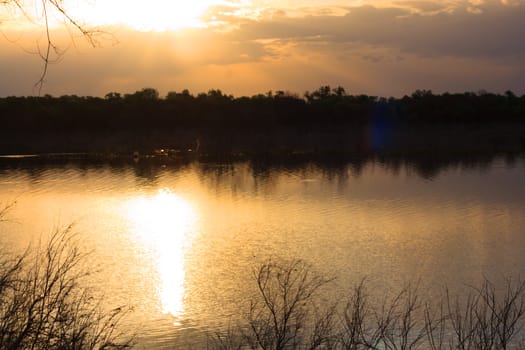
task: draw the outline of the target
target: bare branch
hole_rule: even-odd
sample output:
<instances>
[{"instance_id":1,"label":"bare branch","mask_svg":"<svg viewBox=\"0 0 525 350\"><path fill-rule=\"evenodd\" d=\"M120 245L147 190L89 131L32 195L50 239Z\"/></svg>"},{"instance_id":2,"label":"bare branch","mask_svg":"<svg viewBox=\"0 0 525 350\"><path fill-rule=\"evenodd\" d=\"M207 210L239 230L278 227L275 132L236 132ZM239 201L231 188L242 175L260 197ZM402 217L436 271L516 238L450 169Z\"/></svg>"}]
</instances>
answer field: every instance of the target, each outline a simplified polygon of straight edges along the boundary
<instances>
[{"instance_id":1,"label":"bare branch","mask_svg":"<svg viewBox=\"0 0 525 350\"><path fill-rule=\"evenodd\" d=\"M62 50L58 48L52 34L51 30L50 17L52 12L56 11L62 18L66 28L71 27L76 31L93 47L97 46L99 42L97 38L101 35L109 34L101 30L91 28L81 23L70 14L65 8L62 0L41 0L42 11L41 16L34 17L30 15L26 5L18 0L1 0L0 5L7 5L12 4L20 11L27 20L34 23L42 23L43 31L45 39L45 43L42 48L37 44L37 53L43 62L42 72L38 81L34 84L34 88L38 90L38 95L41 95L42 90L48 70L50 64L59 60L67 50ZM53 54L56 58L52 58Z\"/></svg>"},{"instance_id":2,"label":"bare branch","mask_svg":"<svg viewBox=\"0 0 525 350\"><path fill-rule=\"evenodd\" d=\"M0 260L0 348L5 349L123 349L131 346L131 338L123 335L118 329L119 321L132 309L125 307L118 307L106 312L101 304L101 299L97 299L91 289L87 288L86 283L91 271L87 270L86 264L89 254L81 251L77 236L71 232L71 226L63 230L57 230L49 239L45 245L9 259Z\"/></svg>"}]
</instances>

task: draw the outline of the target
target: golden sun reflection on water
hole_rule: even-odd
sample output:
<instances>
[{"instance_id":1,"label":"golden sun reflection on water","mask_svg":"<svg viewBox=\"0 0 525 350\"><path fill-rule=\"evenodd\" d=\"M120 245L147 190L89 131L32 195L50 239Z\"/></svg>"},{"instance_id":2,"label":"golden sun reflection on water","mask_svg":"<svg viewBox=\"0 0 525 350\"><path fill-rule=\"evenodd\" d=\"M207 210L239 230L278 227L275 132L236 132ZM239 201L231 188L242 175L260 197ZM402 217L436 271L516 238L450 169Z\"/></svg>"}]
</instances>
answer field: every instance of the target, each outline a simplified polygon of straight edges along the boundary
<instances>
[{"instance_id":1,"label":"golden sun reflection on water","mask_svg":"<svg viewBox=\"0 0 525 350\"><path fill-rule=\"evenodd\" d=\"M133 232L139 239L145 252L149 255L158 273L159 281L156 287L160 300L163 313L178 316L184 312L185 280L185 252L191 244L192 235L195 231L196 211L186 200L167 189L163 189L152 195L148 195L132 198L126 205L127 216Z\"/></svg>"}]
</instances>

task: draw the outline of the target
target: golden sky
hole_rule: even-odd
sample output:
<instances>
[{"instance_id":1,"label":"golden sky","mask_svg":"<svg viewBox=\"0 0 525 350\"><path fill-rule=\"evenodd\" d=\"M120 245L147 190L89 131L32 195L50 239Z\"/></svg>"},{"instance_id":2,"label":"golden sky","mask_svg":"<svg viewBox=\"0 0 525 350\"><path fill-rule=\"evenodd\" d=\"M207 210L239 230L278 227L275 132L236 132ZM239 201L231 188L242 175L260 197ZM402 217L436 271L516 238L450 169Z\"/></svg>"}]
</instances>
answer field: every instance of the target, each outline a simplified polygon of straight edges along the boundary
<instances>
[{"instance_id":1,"label":"golden sky","mask_svg":"<svg viewBox=\"0 0 525 350\"><path fill-rule=\"evenodd\" d=\"M525 0L401 0L393 1L371 0L195 0L187 1L165 0L64 0L64 6L74 19L88 29L99 30L96 47L91 47L71 25L65 26L61 17L51 13L52 36L61 54L57 62L51 65L42 92L54 95L70 94L102 96L111 91L132 92L145 87L154 87L163 94L188 88L194 93L216 89L239 96L275 90L289 90L300 94L323 85L344 86L349 93L362 93L385 96L401 96L417 89L430 89L436 92L478 91L483 90L501 92L510 89L519 94L525 93ZM0 96L35 94L34 84L38 79L43 65L38 55L46 40L37 0L28 1L24 3L25 14L15 7L3 4L0 8Z\"/></svg>"}]
</instances>

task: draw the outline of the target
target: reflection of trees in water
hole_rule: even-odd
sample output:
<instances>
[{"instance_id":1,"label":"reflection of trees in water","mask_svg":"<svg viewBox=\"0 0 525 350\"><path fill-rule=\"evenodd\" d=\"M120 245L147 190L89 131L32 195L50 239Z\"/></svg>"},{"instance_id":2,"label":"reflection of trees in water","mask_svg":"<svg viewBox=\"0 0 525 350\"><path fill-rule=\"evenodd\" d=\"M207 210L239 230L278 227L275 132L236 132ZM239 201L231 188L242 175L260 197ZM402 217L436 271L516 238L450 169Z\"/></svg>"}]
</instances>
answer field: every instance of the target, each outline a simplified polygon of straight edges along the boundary
<instances>
[{"instance_id":1,"label":"reflection of trees in water","mask_svg":"<svg viewBox=\"0 0 525 350\"><path fill-rule=\"evenodd\" d=\"M495 160L501 160L509 167L513 166L519 161L525 159L525 152L493 152L472 153L466 152L400 153L372 152L360 155L350 154L301 154L274 156L262 156L218 158L209 157L205 159L191 158L147 157L135 160L131 157L70 156L66 155L47 157L13 158L0 158L0 174L15 171L22 171L33 181L38 181L50 170L59 170L64 173L72 171L80 177L86 176L90 172L108 172L113 175L122 176L131 172L141 186L155 186L162 175L191 170L196 172L200 182L216 188L230 186L232 191L244 191L249 188L255 193L262 188L266 190L276 187L279 176L290 176L304 182L309 182L318 177L331 183L343 184L348 182L349 177L360 177L366 167L372 165L379 166L393 176L398 176L403 170L431 180L444 170L457 168L484 172L488 171Z\"/></svg>"},{"instance_id":2,"label":"reflection of trees in water","mask_svg":"<svg viewBox=\"0 0 525 350\"><path fill-rule=\"evenodd\" d=\"M285 172L298 174L302 179L308 179L308 169L315 169L311 171L320 175L330 182L347 180L349 176L360 177L364 169L371 164L377 164L394 176L399 175L401 171L405 169L412 172L425 179L433 178L443 171L451 168L476 169L484 172L489 170L492 163L497 159L503 159L508 166L513 166L520 159L524 159L525 154L510 154L503 156L496 154L482 154L480 155L417 155L411 156L397 155L383 156L371 155L366 157L345 159L331 159L313 158L309 160L287 162L283 160L272 162L267 161L261 162L256 160L251 163L255 163L253 175L265 174L262 179L271 177L275 174Z\"/></svg>"}]
</instances>

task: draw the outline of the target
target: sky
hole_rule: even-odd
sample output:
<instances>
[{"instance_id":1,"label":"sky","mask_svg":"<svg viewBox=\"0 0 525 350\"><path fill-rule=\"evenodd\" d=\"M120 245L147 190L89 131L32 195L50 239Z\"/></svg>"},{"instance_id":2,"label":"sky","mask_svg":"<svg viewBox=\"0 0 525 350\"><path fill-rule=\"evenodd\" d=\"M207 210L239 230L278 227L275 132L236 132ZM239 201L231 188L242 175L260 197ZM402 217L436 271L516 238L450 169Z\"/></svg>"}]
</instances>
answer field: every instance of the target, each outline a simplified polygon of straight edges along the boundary
<instances>
[{"instance_id":1,"label":"sky","mask_svg":"<svg viewBox=\"0 0 525 350\"><path fill-rule=\"evenodd\" d=\"M279 90L302 94L324 85L343 86L348 93L400 97L420 89L429 89L436 93L473 91L503 92L509 89L520 95L525 94L525 0L271 0L64 0L65 10L84 28L93 32L94 46L71 24L65 24L62 16L50 12L51 37L58 52L48 70L41 93L57 96L68 94L102 96L109 92L129 93L148 87L156 88L163 97L167 92L189 89L192 94L217 89L236 96L246 96ZM24 13L10 3L0 2L0 96L39 94L34 85L42 74L43 63L39 55L45 44L45 27L37 0L22 2Z\"/></svg>"}]
</instances>

